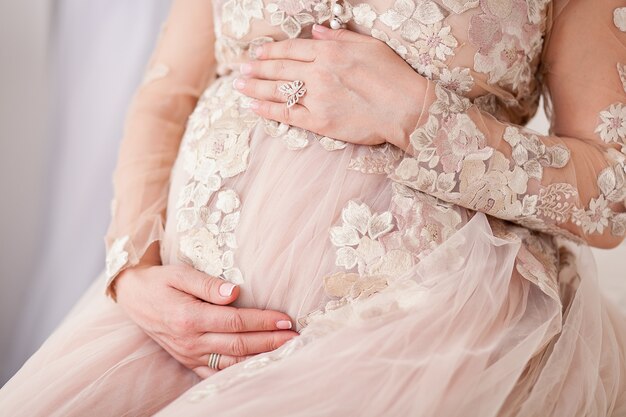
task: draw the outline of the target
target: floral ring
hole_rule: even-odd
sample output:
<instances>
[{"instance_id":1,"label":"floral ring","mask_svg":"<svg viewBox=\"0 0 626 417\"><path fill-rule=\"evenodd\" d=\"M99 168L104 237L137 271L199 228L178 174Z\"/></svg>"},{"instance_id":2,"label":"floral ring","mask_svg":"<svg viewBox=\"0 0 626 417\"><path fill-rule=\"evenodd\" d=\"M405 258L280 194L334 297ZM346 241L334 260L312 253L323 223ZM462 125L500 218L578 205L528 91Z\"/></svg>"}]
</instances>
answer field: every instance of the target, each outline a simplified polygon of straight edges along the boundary
<instances>
[{"instance_id":1,"label":"floral ring","mask_svg":"<svg viewBox=\"0 0 626 417\"><path fill-rule=\"evenodd\" d=\"M299 99L306 93L306 89L302 80L296 80L291 82L282 84L279 87L280 93L287 97L287 107L291 107L298 102Z\"/></svg>"}]
</instances>

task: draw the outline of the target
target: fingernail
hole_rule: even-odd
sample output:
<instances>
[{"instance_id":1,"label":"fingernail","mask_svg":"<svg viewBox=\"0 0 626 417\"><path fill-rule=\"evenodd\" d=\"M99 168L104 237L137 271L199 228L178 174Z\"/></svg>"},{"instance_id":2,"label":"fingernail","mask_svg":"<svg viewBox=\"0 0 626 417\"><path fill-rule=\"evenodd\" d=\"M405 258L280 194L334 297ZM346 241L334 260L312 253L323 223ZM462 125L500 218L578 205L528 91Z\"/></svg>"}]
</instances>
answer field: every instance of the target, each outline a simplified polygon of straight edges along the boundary
<instances>
[{"instance_id":1,"label":"fingernail","mask_svg":"<svg viewBox=\"0 0 626 417\"><path fill-rule=\"evenodd\" d=\"M252 100L250 103L250 107L253 109L258 109L260 106L260 104L258 100Z\"/></svg>"},{"instance_id":2,"label":"fingernail","mask_svg":"<svg viewBox=\"0 0 626 417\"><path fill-rule=\"evenodd\" d=\"M248 63L242 63L240 66L240 72L243 74L249 74L252 70L252 66Z\"/></svg>"},{"instance_id":3,"label":"fingernail","mask_svg":"<svg viewBox=\"0 0 626 417\"><path fill-rule=\"evenodd\" d=\"M261 46L257 46L255 49L255 55L256 57L260 57L263 51L263 47Z\"/></svg>"},{"instance_id":4,"label":"fingernail","mask_svg":"<svg viewBox=\"0 0 626 417\"><path fill-rule=\"evenodd\" d=\"M239 90L240 90L244 88L246 83L245 80L244 80L240 78L235 78L233 82L233 87Z\"/></svg>"},{"instance_id":5,"label":"fingernail","mask_svg":"<svg viewBox=\"0 0 626 417\"><path fill-rule=\"evenodd\" d=\"M235 287L235 285L231 283L222 283L219 288L219 292L222 297L228 297L233 294L232 293Z\"/></svg>"},{"instance_id":6,"label":"fingernail","mask_svg":"<svg viewBox=\"0 0 626 417\"><path fill-rule=\"evenodd\" d=\"M322 25L316 24L314 24L312 29L315 31L320 32L325 32L329 29L328 28Z\"/></svg>"},{"instance_id":7,"label":"fingernail","mask_svg":"<svg viewBox=\"0 0 626 417\"><path fill-rule=\"evenodd\" d=\"M276 323L276 327L279 329L287 330L292 328L292 324L291 321L285 320L281 320Z\"/></svg>"}]
</instances>

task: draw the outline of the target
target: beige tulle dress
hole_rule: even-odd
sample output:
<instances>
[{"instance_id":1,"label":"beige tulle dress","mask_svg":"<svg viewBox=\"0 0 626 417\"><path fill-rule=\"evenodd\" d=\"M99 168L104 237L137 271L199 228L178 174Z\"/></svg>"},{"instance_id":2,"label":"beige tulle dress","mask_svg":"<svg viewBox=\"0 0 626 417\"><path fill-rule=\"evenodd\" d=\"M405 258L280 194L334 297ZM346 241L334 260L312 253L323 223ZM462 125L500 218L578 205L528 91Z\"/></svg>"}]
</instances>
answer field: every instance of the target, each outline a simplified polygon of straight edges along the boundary
<instances>
[{"instance_id":1,"label":"beige tulle dress","mask_svg":"<svg viewBox=\"0 0 626 417\"><path fill-rule=\"evenodd\" d=\"M601 294L589 246L614 248L626 234L626 2L619 0L401 0L341 1L348 29L374 37L385 43L429 82L419 120L404 146L356 146L257 116L249 107L251 100L232 88L240 63L255 58L253 45L297 37L310 37L312 23L329 24L332 2L325 0L176 0L144 81L133 101L114 179L116 191L107 243L107 268L60 327L0 392L0 414L10 416L339 416L626 416L626 316ZM293 316L300 335L274 351L255 356L203 380L179 364L122 313L110 285L119 271L137 263L154 241L158 241L163 264L184 263L242 286L237 306L271 308ZM550 135L541 135L522 127L535 112L542 94L551 120ZM380 73L393 84L395 74Z\"/></svg>"}]
</instances>

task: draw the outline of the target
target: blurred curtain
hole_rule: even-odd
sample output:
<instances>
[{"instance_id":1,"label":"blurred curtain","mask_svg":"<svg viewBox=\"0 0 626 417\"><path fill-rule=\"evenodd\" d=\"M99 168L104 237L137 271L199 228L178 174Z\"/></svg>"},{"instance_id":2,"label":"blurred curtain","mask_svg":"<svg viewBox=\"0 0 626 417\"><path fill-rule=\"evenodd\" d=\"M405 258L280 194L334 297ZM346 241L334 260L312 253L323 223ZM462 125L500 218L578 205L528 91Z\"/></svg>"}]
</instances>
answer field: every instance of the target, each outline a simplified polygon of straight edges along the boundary
<instances>
[{"instance_id":1,"label":"blurred curtain","mask_svg":"<svg viewBox=\"0 0 626 417\"><path fill-rule=\"evenodd\" d=\"M47 159L48 173L45 186L45 205L39 243L39 255L33 260L33 275L24 278L28 289L17 313L9 363L3 366L3 379L15 372L49 335L104 266L104 249L103 238L110 216L109 210L112 193L111 175L115 165L126 110L133 92L140 81L146 64L168 10L170 0L57 0L53 2L52 31L50 50L51 86L50 129L47 135Z\"/></svg>"}]
</instances>

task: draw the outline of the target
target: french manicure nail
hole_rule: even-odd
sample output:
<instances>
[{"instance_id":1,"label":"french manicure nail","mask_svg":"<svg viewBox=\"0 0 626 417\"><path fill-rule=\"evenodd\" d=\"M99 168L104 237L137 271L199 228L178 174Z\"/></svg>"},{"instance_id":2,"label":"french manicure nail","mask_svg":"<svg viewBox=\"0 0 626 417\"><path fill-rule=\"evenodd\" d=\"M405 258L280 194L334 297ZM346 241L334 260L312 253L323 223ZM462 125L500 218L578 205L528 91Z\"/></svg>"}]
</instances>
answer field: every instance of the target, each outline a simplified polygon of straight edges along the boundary
<instances>
[{"instance_id":1,"label":"french manicure nail","mask_svg":"<svg viewBox=\"0 0 626 417\"><path fill-rule=\"evenodd\" d=\"M281 320L276 323L276 327L279 329L287 330L292 328L292 324L291 321L285 320Z\"/></svg>"},{"instance_id":2,"label":"french manicure nail","mask_svg":"<svg viewBox=\"0 0 626 417\"><path fill-rule=\"evenodd\" d=\"M261 56L261 55L263 51L263 47L261 46L257 46L255 49L255 56L257 57Z\"/></svg>"},{"instance_id":3,"label":"french manicure nail","mask_svg":"<svg viewBox=\"0 0 626 417\"><path fill-rule=\"evenodd\" d=\"M222 297L228 297L233 294L232 293L235 287L236 286L231 283L222 283L219 288L219 292Z\"/></svg>"},{"instance_id":4,"label":"french manicure nail","mask_svg":"<svg viewBox=\"0 0 626 417\"><path fill-rule=\"evenodd\" d=\"M314 24L312 29L315 31L320 32L325 32L329 29L328 28L322 25L316 24Z\"/></svg>"},{"instance_id":5,"label":"french manicure nail","mask_svg":"<svg viewBox=\"0 0 626 417\"><path fill-rule=\"evenodd\" d=\"M249 74L252 70L252 66L248 63L242 63L240 66L240 72L243 74Z\"/></svg>"},{"instance_id":6,"label":"french manicure nail","mask_svg":"<svg viewBox=\"0 0 626 417\"><path fill-rule=\"evenodd\" d=\"M250 108L254 109L258 109L260 106L260 104L258 100L252 100L250 103Z\"/></svg>"},{"instance_id":7,"label":"french manicure nail","mask_svg":"<svg viewBox=\"0 0 626 417\"><path fill-rule=\"evenodd\" d=\"M233 86L237 89L240 90L244 88L246 83L245 80L244 80L240 78L235 78L233 82Z\"/></svg>"}]
</instances>

